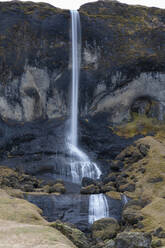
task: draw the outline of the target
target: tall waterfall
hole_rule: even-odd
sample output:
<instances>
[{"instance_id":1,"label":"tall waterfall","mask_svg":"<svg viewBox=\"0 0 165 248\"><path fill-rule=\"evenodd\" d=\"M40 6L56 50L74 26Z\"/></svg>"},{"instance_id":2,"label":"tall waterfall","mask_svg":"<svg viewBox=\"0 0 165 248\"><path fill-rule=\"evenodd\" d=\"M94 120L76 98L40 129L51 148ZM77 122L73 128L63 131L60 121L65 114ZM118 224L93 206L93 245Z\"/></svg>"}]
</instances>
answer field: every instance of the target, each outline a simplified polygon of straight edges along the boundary
<instances>
[{"instance_id":1,"label":"tall waterfall","mask_svg":"<svg viewBox=\"0 0 165 248\"><path fill-rule=\"evenodd\" d=\"M71 10L72 24L72 93L71 116L71 129L69 147L71 154L72 160L71 158L70 166L72 178L72 182L77 183L81 183L82 178L85 177L96 179L100 178L101 172L99 168L95 163L91 162L87 155L78 147L78 97L79 77L81 56L80 41L80 19L78 11L74 10ZM101 194L91 195L89 198L89 216L88 221L90 224L99 219L105 217L109 216L109 209L107 200L105 195Z\"/></svg>"},{"instance_id":2,"label":"tall waterfall","mask_svg":"<svg viewBox=\"0 0 165 248\"><path fill-rule=\"evenodd\" d=\"M80 149L78 146L78 95L79 81L81 54L81 49L80 34L81 36L80 19L79 12L75 10L71 10L72 26L72 93L71 114L71 126L69 147L72 157L71 164L70 162L71 169L72 181L76 183L81 183L82 178L85 177L89 177L95 179L99 178L101 174L101 172L97 165L95 163L91 162L87 155L82 151Z\"/></svg>"},{"instance_id":3,"label":"tall waterfall","mask_svg":"<svg viewBox=\"0 0 165 248\"><path fill-rule=\"evenodd\" d=\"M93 224L93 222L102 218L109 217L109 209L108 202L105 195L103 194L92 194L94 195L90 195L89 202L89 211L88 220L89 224Z\"/></svg>"},{"instance_id":4,"label":"tall waterfall","mask_svg":"<svg viewBox=\"0 0 165 248\"><path fill-rule=\"evenodd\" d=\"M72 23L72 95L71 114L71 144L76 147L77 147L77 141L78 121L78 95L79 81L80 61L81 54L80 45L80 35L81 35L79 31L80 29L80 17L78 11L74 10L71 11Z\"/></svg>"}]
</instances>

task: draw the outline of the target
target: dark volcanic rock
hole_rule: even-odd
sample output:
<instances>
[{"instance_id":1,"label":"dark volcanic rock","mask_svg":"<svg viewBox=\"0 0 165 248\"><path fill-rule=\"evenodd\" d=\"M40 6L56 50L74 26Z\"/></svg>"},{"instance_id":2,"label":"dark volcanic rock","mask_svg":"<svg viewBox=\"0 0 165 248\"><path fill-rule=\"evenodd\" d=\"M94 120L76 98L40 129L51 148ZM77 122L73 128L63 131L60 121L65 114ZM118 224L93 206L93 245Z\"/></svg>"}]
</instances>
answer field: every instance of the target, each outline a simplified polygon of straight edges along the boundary
<instances>
[{"instance_id":1,"label":"dark volcanic rock","mask_svg":"<svg viewBox=\"0 0 165 248\"><path fill-rule=\"evenodd\" d=\"M37 206L43 210L43 215L47 220L52 222L53 221L60 220L63 222L71 223L75 225L76 227L83 231L89 231L90 226L88 222L89 206L89 195L72 194L54 195L41 195L26 194L25 198L32 203L37 205ZM109 214L118 221L121 221L122 205L121 201L112 199L108 197L107 198L107 199L109 207Z\"/></svg>"},{"instance_id":2,"label":"dark volcanic rock","mask_svg":"<svg viewBox=\"0 0 165 248\"><path fill-rule=\"evenodd\" d=\"M82 187L84 187L88 186L92 184L95 184L95 180L91 178L85 177L82 179Z\"/></svg>"},{"instance_id":3,"label":"dark volcanic rock","mask_svg":"<svg viewBox=\"0 0 165 248\"><path fill-rule=\"evenodd\" d=\"M165 48L165 42L164 28L165 22L163 9L150 8L139 6L133 6L111 1L100 1L95 3L91 3L84 5L80 8L81 20L82 24L83 50L82 70L81 77L84 83L81 87L81 91L85 93L81 95L81 109L88 107L90 115L94 116L98 115L102 112L107 114L109 120L115 123L128 120L132 117L132 111L141 114L145 113L149 116L155 117L161 119L164 117L159 114L164 112L163 99L160 94L160 88L164 86L164 68L165 58L164 54ZM88 104L88 98L92 100ZM85 92L88 88L88 93Z\"/></svg>"},{"instance_id":4,"label":"dark volcanic rock","mask_svg":"<svg viewBox=\"0 0 165 248\"><path fill-rule=\"evenodd\" d=\"M160 92L164 92L165 36L164 26L165 22L163 9L150 8L137 6L132 6L112 1L97 1L99 2L86 4L80 8L80 13L82 30L82 57L79 96L79 113L82 118L106 116L109 122L118 123L128 120L132 117L132 112L143 114L162 119L165 111L164 106L164 95ZM22 121L30 121L40 119L63 117L69 114L70 102L70 84L71 78L69 57L70 53L70 15L69 11L62 10L45 3L19 2L0 2L0 19L1 23L0 38L1 43L0 62L0 114L3 119Z\"/></svg>"},{"instance_id":5,"label":"dark volcanic rock","mask_svg":"<svg viewBox=\"0 0 165 248\"><path fill-rule=\"evenodd\" d=\"M115 247L118 248L150 248L151 246L151 236L140 232L122 232L117 235L115 242Z\"/></svg>"}]
</instances>

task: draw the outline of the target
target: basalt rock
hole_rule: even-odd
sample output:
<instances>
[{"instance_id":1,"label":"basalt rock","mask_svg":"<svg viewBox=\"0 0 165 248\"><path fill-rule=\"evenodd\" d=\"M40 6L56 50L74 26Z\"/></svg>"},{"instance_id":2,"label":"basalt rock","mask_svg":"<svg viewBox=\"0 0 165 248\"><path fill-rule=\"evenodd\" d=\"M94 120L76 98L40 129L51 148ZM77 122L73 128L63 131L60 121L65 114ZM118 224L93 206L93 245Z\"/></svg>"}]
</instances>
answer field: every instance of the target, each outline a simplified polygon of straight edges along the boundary
<instances>
[{"instance_id":1,"label":"basalt rock","mask_svg":"<svg viewBox=\"0 0 165 248\"><path fill-rule=\"evenodd\" d=\"M163 66L165 61L164 55L160 53L165 49L163 44L164 38L164 10L160 9L135 6L131 6L117 2L109 1L98 1L100 2L86 4L80 8L82 24L83 49L82 64L82 79L88 82L81 87L84 93L88 87L88 93L85 98L82 94L81 101L81 110L85 104L86 108L91 116L98 116L102 111L107 117L112 123L118 123L130 120L133 113L144 114L164 120L164 100L160 90L164 88L164 70ZM89 105L88 102L89 96L92 99ZM88 26L88 30L84 27Z\"/></svg>"},{"instance_id":2,"label":"basalt rock","mask_svg":"<svg viewBox=\"0 0 165 248\"><path fill-rule=\"evenodd\" d=\"M164 106L164 68L165 58L164 51L165 47L164 36L164 10L137 6L131 6L114 1L97 1L99 2L86 4L80 8L80 12L82 31L82 58L80 80L79 103L79 110L81 117L100 117L104 114L113 124L132 119L132 112L151 116L163 120L165 111ZM0 10L1 29L0 34L1 45L0 82L0 114L2 118L7 120L28 121L40 119L63 117L69 115L70 97L70 90L71 67L69 58L70 40L70 16L69 11L62 10L45 3L26 3L13 1L6 3L2 2Z\"/></svg>"}]
</instances>

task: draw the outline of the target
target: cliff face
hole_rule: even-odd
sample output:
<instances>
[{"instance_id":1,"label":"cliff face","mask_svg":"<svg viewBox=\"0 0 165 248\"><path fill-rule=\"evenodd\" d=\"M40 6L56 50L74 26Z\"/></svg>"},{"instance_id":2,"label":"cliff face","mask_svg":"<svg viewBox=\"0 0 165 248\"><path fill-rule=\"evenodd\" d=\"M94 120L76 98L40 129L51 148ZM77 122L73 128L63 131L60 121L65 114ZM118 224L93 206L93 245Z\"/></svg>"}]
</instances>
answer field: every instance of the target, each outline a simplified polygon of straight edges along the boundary
<instances>
[{"instance_id":1,"label":"cliff face","mask_svg":"<svg viewBox=\"0 0 165 248\"><path fill-rule=\"evenodd\" d=\"M131 6L115 2L100 2L85 5L80 8L82 27L83 49L83 69L82 76L87 84L81 87L88 88L88 94L90 94L91 101L87 100L89 114L94 115L98 114L102 111L108 113L108 117L111 122L118 123L123 121L130 120L132 112L143 112L160 119L164 119L164 98L165 94L164 71L165 58L164 54L165 46L164 42L165 38L165 11L155 8L151 8L136 6ZM145 105L150 107L145 109Z\"/></svg>"},{"instance_id":2,"label":"cliff face","mask_svg":"<svg viewBox=\"0 0 165 248\"><path fill-rule=\"evenodd\" d=\"M121 217L121 192L135 199L141 197L141 186L144 180L153 170L150 165L156 166L150 162L155 158L159 170L164 168L163 142L165 137L164 131L165 107L165 10L126 5L115 1L100 1L95 3L85 5L80 8L82 43L82 54L79 93L79 144L83 151L102 169L103 175L100 182L93 181L86 185L81 192L88 193L107 193L110 197L117 193L119 203L110 202L111 211L115 210L114 216ZM70 116L71 67L70 54L70 13L53 7L47 4L27 2L13 2L0 3L0 165L11 167L21 174L22 170L27 173L35 175L47 181L51 180L71 178L70 163L70 155L66 142L66 138L69 128L68 120ZM56 220L57 216L64 221L71 221L84 230L87 229L88 197L80 195L80 186L76 186L69 182L65 182L67 195L37 198L33 195L26 198L40 206L49 220ZM148 135L149 132L153 135L153 139L146 139L129 147L139 137ZM152 203L152 192L145 191L143 201ZM152 177L146 185L150 190L150 183L157 183L165 179L158 176L155 181ZM121 226L121 230L134 230L143 226ZM164 187L162 182L160 190L164 199ZM136 170L138 161L141 170ZM154 226L159 227L159 218ZM151 189L155 192L156 185ZM165 204L163 199L161 207ZM53 217L52 211L56 210ZM51 204L55 201L55 207ZM153 231L153 227L148 230Z\"/></svg>"},{"instance_id":3,"label":"cliff face","mask_svg":"<svg viewBox=\"0 0 165 248\"><path fill-rule=\"evenodd\" d=\"M159 9L125 5L117 2L99 1L99 2L83 5L80 10L82 31L82 57L79 102L80 113L82 117L89 116L97 116L104 112L108 118L108 120L114 123L119 123L130 119L132 112L143 112L162 120L164 119L165 105L164 99L165 93L164 78L165 52L165 11ZM30 3L12 2L0 3L0 21L1 25L0 32L0 113L2 118L20 121L30 121L38 119L50 119L65 116L69 114L70 102L70 78L71 80L69 56L70 58L70 16L69 12L54 8L50 5L42 3L38 4Z\"/></svg>"},{"instance_id":4,"label":"cliff face","mask_svg":"<svg viewBox=\"0 0 165 248\"><path fill-rule=\"evenodd\" d=\"M59 175L63 167L67 168L65 156L67 156L67 148L65 144L66 135L69 128L66 121L70 115L71 68L70 53L71 48L70 39L70 11L64 11L43 3L37 4L30 2L2 2L0 6L0 115L0 133L1 137L0 148L0 162L13 167L18 166L30 173L50 172ZM80 12L82 32L82 58L79 91L79 115L81 119L79 130L80 141L85 151L94 151L90 155L103 165L107 160L112 159L124 148L131 143L133 139L125 139L115 135L109 127L112 122L113 125L131 119L135 113L142 114L162 120L164 119L165 103L165 76L164 72L165 58L165 11L160 9L131 6L112 1L99 2L88 4L81 7ZM107 166L103 166L103 171L107 170Z\"/></svg>"},{"instance_id":5,"label":"cliff face","mask_svg":"<svg viewBox=\"0 0 165 248\"><path fill-rule=\"evenodd\" d=\"M69 12L54 8L50 5L42 3L38 4L30 2L25 3L19 2L9 2L5 3L0 3L0 21L1 25L0 32L0 113L2 118L10 119L20 121L30 121L38 119L53 118L66 114L67 110L68 97L70 76L68 71L69 57L69 39L70 17Z\"/></svg>"}]
</instances>

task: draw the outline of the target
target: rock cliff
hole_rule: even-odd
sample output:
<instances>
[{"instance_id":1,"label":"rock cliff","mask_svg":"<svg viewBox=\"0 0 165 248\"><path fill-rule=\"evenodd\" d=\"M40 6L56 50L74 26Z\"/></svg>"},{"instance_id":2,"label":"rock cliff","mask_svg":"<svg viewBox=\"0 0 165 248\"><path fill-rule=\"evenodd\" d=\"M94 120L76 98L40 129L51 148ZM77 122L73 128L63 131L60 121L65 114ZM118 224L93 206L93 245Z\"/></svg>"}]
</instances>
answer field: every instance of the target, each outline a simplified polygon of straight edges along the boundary
<instances>
[{"instance_id":1,"label":"rock cliff","mask_svg":"<svg viewBox=\"0 0 165 248\"><path fill-rule=\"evenodd\" d=\"M102 169L103 174L100 181L84 179L85 185L81 191L85 194L93 193L106 193L109 200L112 217L118 220L121 234L113 236L113 240L106 240L106 245L100 237L96 237L91 247L119 247L127 240L126 247L131 247L133 238L140 248L141 241L146 247L150 247L152 234L154 242L160 243L159 235L164 246L164 223L159 220L165 216L157 209L157 203L160 199L160 210L164 205L164 175L164 153L165 87L165 10L161 9L136 6L131 6L114 1L107 0L84 5L80 8L82 51L79 96L79 143L83 151L87 153L93 162L97 161L98 166ZM71 96L70 15L69 11L59 9L45 3L21 2L14 1L0 3L0 165L11 167L17 171L14 175L1 176L1 186L16 187L24 191L29 191L29 184L34 192L26 195L26 199L39 206L49 221L59 219L66 222L72 222L83 230L89 231L87 221L89 195L79 195L81 185L75 187L69 182L58 181L59 177L65 181L71 174L68 164L69 152L66 142L69 126ZM46 194L40 195L41 188L33 186L42 178L50 183ZM132 199L124 209L122 214L123 202L123 192ZM55 192L59 194L59 183L66 195L47 195L52 192L51 186L55 187ZM40 179L28 176L22 172L32 174ZM140 231L149 232L149 236L143 235ZM71 232L70 226L62 226ZM154 169L156 177L151 177ZM151 215L146 214L149 208ZM147 134L154 137L146 138ZM149 223L153 218L154 224ZM151 163L154 157L155 161Z\"/></svg>"},{"instance_id":2,"label":"rock cliff","mask_svg":"<svg viewBox=\"0 0 165 248\"><path fill-rule=\"evenodd\" d=\"M164 65L165 57L164 53L165 47L165 25L164 10L137 6L131 6L113 1L99 1L99 2L87 4L80 8L82 31L82 55L79 106L81 116L95 116L103 112L107 114L109 121L116 123L126 121L131 119L131 115L135 105L137 112L142 111L161 120L164 119L165 106L164 97ZM50 119L69 115L70 97L70 71L71 65L70 56L70 16L69 12L55 8L50 5L42 3L38 4L28 2L24 3L20 2L9 2L7 3L1 3L0 14L1 29L0 30L0 39L1 43L0 50L0 114L2 118L20 121L32 121L38 119Z\"/></svg>"}]
</instances>

